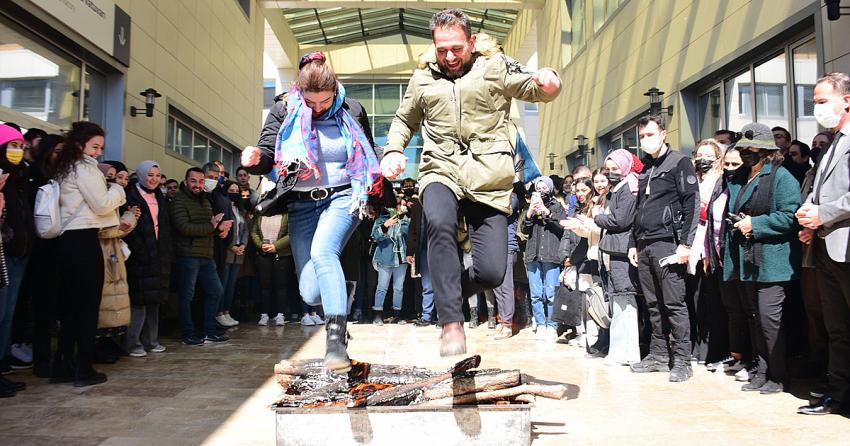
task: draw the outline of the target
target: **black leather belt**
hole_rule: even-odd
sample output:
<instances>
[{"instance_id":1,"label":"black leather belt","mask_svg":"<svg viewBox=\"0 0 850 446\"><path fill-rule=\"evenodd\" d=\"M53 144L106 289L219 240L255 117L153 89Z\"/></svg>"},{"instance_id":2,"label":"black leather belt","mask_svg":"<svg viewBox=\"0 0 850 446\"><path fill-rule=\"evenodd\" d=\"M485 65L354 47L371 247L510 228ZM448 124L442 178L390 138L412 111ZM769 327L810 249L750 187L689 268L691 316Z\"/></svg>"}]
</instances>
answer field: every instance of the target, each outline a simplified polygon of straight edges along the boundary
<instances>
[{"instance_id":1,"label":"black leather belt","mask_svg":"<svg viewBox=\"0 0 850 446\"><path fill-rule=\"evenodd\" d=\"M315 188L309 191L300 191L296 192L298 200L310 200L319 201L328 198L335 193L343 191L351 188L351 184L348 184L329 188Z\"/></svg>"}]
</instances>

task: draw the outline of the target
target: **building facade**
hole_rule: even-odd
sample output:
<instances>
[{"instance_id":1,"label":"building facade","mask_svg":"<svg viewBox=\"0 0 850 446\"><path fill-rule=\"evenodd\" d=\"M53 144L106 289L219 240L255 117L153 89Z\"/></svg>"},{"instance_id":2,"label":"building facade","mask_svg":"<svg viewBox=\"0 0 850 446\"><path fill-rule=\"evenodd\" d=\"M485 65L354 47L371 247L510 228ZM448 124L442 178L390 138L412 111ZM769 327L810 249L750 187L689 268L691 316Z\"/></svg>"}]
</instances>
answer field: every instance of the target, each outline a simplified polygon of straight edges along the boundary
<instances>
[{"instance_id":1,"label":"building facade","mask_svg":"<svg viewBox=\"0 0 850 446\"><path fill-rule=\"evenodd\" d=\"M41 128L49 132L66 131L74 120L89 120L102 125L107 131L104 159L122 160L132 169L143 159L157 159L167 176L181 178L186 168L220 158L231 172L237 165L240 148L257 140L263 104L263 78L264 18L257 0L84 0L9 0L0 5L0 121L16 122L24 128ZM155 99L151 117L146 116L146 98L139 93L152 87L162 96ZM131 106L139 110L132 117Z\"/></svg>"}]
</instances>

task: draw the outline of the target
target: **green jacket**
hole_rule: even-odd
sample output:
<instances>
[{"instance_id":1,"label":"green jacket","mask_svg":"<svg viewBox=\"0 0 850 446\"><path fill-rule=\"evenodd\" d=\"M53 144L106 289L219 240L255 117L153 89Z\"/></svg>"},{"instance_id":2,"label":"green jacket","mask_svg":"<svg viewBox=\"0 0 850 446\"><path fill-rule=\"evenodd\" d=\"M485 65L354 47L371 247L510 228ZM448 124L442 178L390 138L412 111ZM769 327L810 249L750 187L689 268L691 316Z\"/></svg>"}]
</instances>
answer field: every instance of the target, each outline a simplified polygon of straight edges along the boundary
<instances>
[{"instance_id":1,"label":"green jacket","mask_svg":"<svg viewBox=\"0 0 850 446\"><path fill-rule=\"evenodd\" d=\"M435 62L430 63L427 68L416 70L410 80L404 97L389 130L385 152L402 152L414 134L421 129L423 141L423 150L419 168L419 186L421 192L431 183L442 183L451 189L458 198L467 198L492 207L507 214L511 213L510 198L514 176L513 143L509 113L512 98L530 102L548 102L554 100L558 93L546 94L532 79L533 74L518 63L500 53L489 57L474 53L471 70L462 77L454 80L447 79Z\"/></svg>"},{"instance_id":2,"label":"green jacket","mask_svg":"<svg viewBox=\"0 0 850 446\"><path fill-rule=\"evenodd\" d=\"M276 238L272 242L276 249L277 256L291 256L292 254L290 243L290 237L288 233L288 214L282 214L282 217L280 230ZM263 253L261 248L262 248L264 238L261 229L261 224L263 216L257 213L254 216L251 228L251 238L253 242L258 249L258 253Z\"/></svg>"},{"instance_id":3,"label":"green jacket","mask_svg":"<svg viewBox=\"0 0 850 446\"><path fill-rule=\"evenodd\" d=\"M745 244L739 232L732 233L732 225L727 225L724 234L723 280L727 281L737 279L743 281L769 283L790 281L797 278L801 261L801 252L797 236L798 229L794 213L800 206L799 182L784 168L780 166L774 178L774 186L769 213L752 217L753 240L762 243L761 268L745 263ZM728 183L729 194L728 209L730 213L738 213L739 209L734 208L742 189L746 185L749 169L742 167L740 172ZM749 200L755 190L762 185L758 184L773 168L767 164L752 182L756 183L746 191L741 201L742 206Z\"/></svg>"},{"instance_id":4,"label":"green jacket","mask_svg":"<svg viewBox=\"0 0 850 446\"><path fill-rule=\"evenodd\" d=\"M176 256L185 256L209 258L213 258L214 247L213 243L217 230L211 224L213 213L209 200L202 194L195 196L181 184L180 190L171 203L171 215L173 235Z\"/></svg>"}]
</instances>

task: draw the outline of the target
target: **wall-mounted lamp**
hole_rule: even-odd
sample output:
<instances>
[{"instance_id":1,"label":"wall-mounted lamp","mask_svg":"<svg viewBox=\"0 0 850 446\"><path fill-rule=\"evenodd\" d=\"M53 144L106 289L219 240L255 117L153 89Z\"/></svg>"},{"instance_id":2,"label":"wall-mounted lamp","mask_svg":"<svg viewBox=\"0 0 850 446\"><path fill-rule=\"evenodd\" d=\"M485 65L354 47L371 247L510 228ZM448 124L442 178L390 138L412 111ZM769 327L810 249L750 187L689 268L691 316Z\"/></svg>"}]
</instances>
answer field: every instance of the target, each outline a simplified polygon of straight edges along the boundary
<instances>
[{"instance_id":1,"label":"wall-mounted lamp","mask_svg":"<svg viewBox=\"0 0 850 446\"><path fill-rule=\"evenodd\" d=\"M643 96L648 96L650 100L650 115L660 115L662 112L662 98L665 93L657 88L652 86ZM665 108L668 116L673 116L674 105L671 105Z\"/></svg>"},{"instance_id":2,"label":"wall-mounted lamp","mask_svg":"<svg viewBox=\"0 0 850 446\"><path fill-rule=\"evenodd\" d=\"M588 138L581 134L574 138L574 140L577 141L578 149L578 156L585 159L585 164L587 164L588 160L587 156L595 153L595 148L588 148Z\"/></svg>"},{"instance_id":3,"label":"wall-mounted lamp","mask_svg":"<svg viewBox=\"0 0 850 446\"><path fill-rule=\"evenodd\" d=\"M555 169L555 165L554 161L556 157L556 154L550 152L547 156L549 160L549 170L552 171Z\"/></svg>"},{"instance_id":4,"label":"wall-mounted lamp","mask_svg":"<svg viewBox=\"0 0 850 446\"><path fill-rule=\"evenodd\" d=\"M161 97L162 95L152 88L148 88L144 91L139 93L141 96L145 97L145 106L144 115L147 117L152 117L154 109L155 98ZM142 110L131 105L130 110L130 116L134 117L138 114L142 113Z\"/></svg>"},{"instance_id":5,"label":"wall-mounted lamp","mask_svg":"<svg viewBox=\"0 0 850 446\"><path fill-rule=\"evenodd\" d=\"M841 0L824 0L827 12L827 17L829 21L835 21L839 20L841 15L850 15L850 7L842 7L840 4Z\"/></svg>"}]
</instances>

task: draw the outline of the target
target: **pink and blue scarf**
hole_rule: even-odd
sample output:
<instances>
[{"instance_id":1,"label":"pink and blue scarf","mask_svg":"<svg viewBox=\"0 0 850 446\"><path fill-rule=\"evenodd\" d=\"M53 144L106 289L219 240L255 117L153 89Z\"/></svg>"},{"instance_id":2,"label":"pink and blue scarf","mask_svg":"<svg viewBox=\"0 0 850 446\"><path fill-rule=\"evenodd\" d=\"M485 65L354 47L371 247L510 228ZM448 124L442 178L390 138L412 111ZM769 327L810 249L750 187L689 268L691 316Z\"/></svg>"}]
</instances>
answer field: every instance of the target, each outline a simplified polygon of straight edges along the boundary
<instances>
[{"instance_id":1,"label":"pink and blue scarf","mask_svg":"<svg viewBox=\"0 0 850 446\"><path fill-rule=\"evenodd\" d=\"M287 113L278 133L275 149L275 163L279 176L286 176L286 167L295 162L300 164L301 168L297 174L299 181L307 180L313 176L319 184L321 175L318 167L319 137L312 124L312 111L303 99L299 89L293 86L289 92L287 100ZM337 91L332 107L318 119L325 120L333 118L339 127L347 150L346 172L351 180L352 192L352 213L359 211L361 218L365 215L365 207L369 192L380 176L380 164L374 151L359 124L343 106L345 97L345 87L338 82Z\"/></svg>"}]
</instances>

